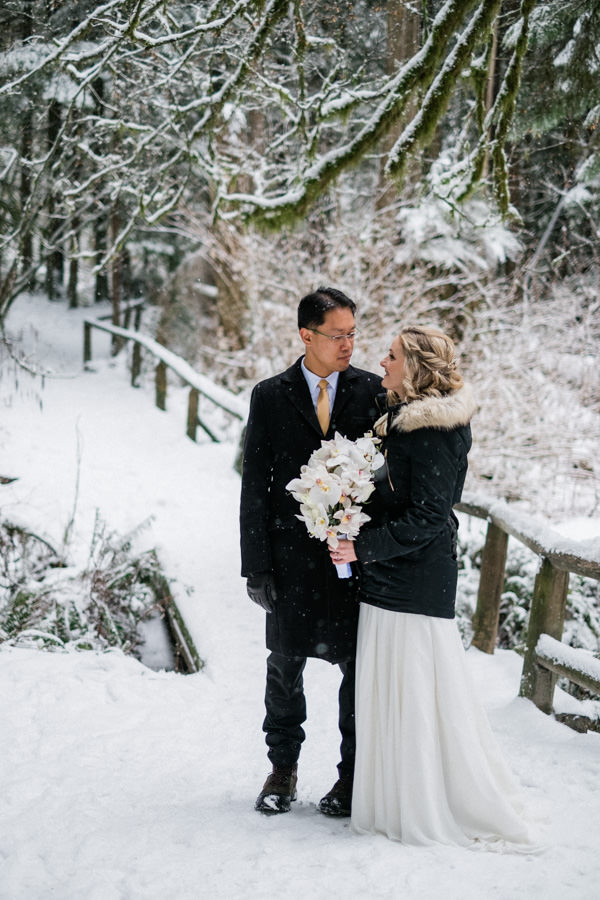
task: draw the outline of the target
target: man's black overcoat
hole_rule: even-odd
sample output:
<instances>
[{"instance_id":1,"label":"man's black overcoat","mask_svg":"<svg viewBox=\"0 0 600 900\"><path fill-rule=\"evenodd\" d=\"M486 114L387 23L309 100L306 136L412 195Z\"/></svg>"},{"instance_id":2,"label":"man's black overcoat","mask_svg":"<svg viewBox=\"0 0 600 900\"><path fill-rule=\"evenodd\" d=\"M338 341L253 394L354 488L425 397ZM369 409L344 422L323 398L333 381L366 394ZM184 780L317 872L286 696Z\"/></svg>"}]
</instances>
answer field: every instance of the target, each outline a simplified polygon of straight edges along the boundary
<instances>
[{"instance_id":1,"label":"man's black overcoat","mask_svg":"<svg viewBox=\"0 0 600 900\"><path fill-rule=\"evenodd\" d=\"M307 463L312 452L320 447L323 437L299 360L286 371L257 384L252 394L244 447L240 517L242 576L267 572L274 573L278 597L275 610L266 616L267 648L287 656L317 657L336 662L354 658L358 609L354 579L339 579L330 559L326 544L309 536L304 523L298 520L299 504L285 489L289 481L299 476L301 466ZM352 440L371 430L378 413L374 398L381 389L380 377L352 366L340 374L327 439L333 438L336 430Z\"/></svg>"}]
</instances>

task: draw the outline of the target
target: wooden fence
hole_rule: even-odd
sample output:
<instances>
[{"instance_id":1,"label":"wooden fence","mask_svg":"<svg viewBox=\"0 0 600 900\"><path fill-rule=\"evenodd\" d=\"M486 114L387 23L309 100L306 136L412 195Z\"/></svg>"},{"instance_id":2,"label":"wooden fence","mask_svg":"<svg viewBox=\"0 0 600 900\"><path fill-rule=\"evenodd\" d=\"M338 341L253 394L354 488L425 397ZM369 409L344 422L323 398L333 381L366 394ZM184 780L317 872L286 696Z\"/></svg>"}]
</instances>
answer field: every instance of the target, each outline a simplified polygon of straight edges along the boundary
<instances>
[{"instance_id":1,"label":"wooden fence","mask_svg":"<svg viewBox=\"0 0 600 900\"><path fill-rule=\"evenodd\" d=\"M509 535L517 539L540 557L540 565L534 584L519 695L529 698L544 712L552 713L554 688L559 675L600 695L600 662L587 651L571 648L561 643L564 624L570 572L600 580L600 540L579 542L577 546L539 522L516 511L503 501L492 501L465 495L456 510L488 521L486 539L483 551L477 605L473 620L473 645L484 652L493 653L496 646L501 596L503 587Z\"/></svg>"},{"instance_id":2,"label":"wooden fence","mask_svg":"<svg viewBox=\"0 0 600 900\"><path fill-rule=\"evenodd\" d=\"M167 388L167 370L170 369L185 384L189 387L186 429L187 436L195 442L197 435L197 426L201 427L213 442L219 442L219 438L199 415L199 399L201 395L234 417L243 422L247 419L248 407L245 401L196 372L189 364L154 340L139 332L94 318L84 320L83 356L84 366L88 365L92 359L92 330L95 329L109 333L123 344L133 342L133 350L131 358L131 386L137 386L141 370L142 348L150 352L157 360L155 371L155 405L162 410L166 410ZM136 328L139 323L139 316L136 320Z\"/></svg>"},{"instance_id":3,"label":"wooden fence","mask_svg":"<svg viewBox=\"0 0 600 900\"><path fill-rule=\"evenodd\" d=\"M131 359L131 386L137 386L141 370L142 348L148 351L158 360L155 370L155 403L161 409L166 410L167 384L167 369L171 370L189 389L186 428L186 435L195 441L198 426L204 429L212 441L219 442L218 438L198 414L200 394L235 418L245 422L248 414L247 403L198 373L183 360L152 339L128 327L133 314L135 330L139 327L143 306L140 301L123 308L124 327L114 325L106 321L110 316L84 320L83 353L84 367L92 361L92 330L96 329L111 334L113 338L113 352L130 342L134 344ZM188 672L198 672L204 665L195 647L194 643L165 579L161 579L159 587L161 602L175 649L178 666Z\"/></svg>"}]
</instances>

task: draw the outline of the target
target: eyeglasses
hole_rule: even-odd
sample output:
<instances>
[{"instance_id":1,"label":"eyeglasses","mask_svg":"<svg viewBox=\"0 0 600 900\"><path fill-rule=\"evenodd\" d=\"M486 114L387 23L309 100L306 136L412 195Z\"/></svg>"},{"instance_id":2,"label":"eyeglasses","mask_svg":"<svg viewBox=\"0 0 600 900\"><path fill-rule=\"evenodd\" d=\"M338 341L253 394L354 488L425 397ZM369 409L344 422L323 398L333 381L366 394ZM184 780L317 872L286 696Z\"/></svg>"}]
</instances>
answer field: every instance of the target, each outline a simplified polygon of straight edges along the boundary
<instances>
[{"instance_id":1,"label":"eyeglasses","mask_svg":"<svg viewBox=\"0 0 600 900\"><path fill-rule=\"evenodd\" d=\"M356 334L356 330L346 334L334 335L329 335L314 328L307 329L326 338L330 341L334 343L340 343L347 340L352 341L355 339Z\"/></svg>"}]
</instances>

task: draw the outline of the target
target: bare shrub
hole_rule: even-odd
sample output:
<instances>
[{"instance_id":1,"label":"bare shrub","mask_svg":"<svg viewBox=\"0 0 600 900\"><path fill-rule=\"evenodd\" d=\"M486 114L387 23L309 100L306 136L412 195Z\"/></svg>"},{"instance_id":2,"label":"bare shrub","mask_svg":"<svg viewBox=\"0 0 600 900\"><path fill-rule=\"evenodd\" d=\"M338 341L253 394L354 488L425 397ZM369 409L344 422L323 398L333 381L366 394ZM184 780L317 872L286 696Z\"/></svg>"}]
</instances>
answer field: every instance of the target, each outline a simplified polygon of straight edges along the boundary
<instances>
[{"instance_id":1,"label":"bare shrub","mask_svg":"<svg viewBox=\"0 0 600 900\"><path fill-rule=\"evenodd\" d=\"M473 383L480 406L473 423L474 442L468 486L523 505L550 518L596 514L600 506L600 469L596 450L600 433L600 375L596 360L600 337L600 315L596 289L597 273L591 271L566 281L537 281L537 293L522 299L521 286L529 279L525 264L508 260L517 243L493 218L487 226L478 207L482 225L464 219L441 203L429 211L424 223L417 206L412 217L400 206L377 214L373 209L351 213L339 192L307 219L303 228L274 235L242 231L215 250L216 235L207 225L203 241L213 260L244 284L245 311L237 310L245 330L245 345L240 347L238 335L216 330L207 343L200 332L195 340L201 369L234 392L248 394L255 382L289 366L302 352L296 325L297 300L320 284L336 285L358 301L358 332L353 364L376 372L395 332L408 323L424 322L444 328L456 340L466 377Z\"/></svg>"}]
</instances>

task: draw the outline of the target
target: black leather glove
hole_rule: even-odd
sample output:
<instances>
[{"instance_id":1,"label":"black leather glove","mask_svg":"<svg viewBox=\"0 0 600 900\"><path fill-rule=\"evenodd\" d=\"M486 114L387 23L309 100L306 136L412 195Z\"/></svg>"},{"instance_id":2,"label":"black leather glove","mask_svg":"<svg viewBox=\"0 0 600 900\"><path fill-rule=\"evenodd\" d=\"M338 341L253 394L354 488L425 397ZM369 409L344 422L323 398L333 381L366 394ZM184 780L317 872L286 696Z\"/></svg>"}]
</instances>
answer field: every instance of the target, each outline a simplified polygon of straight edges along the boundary
<instances>
[{"instance_id":1,"label":"black leather glove","mask_svg":"<svg viewBox=\"0 0 600 900\"><path fill-rule=\"evenodd\" d=\"M272 612L277 599L277 595L274 582L274 577L272 573L259 573L259 574L247 576L247 592L251 600L259 605L268 613Z\"/></svg>"}]
</instances>

